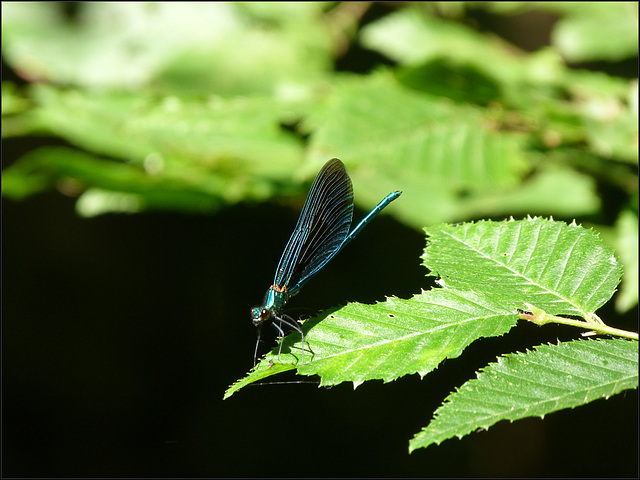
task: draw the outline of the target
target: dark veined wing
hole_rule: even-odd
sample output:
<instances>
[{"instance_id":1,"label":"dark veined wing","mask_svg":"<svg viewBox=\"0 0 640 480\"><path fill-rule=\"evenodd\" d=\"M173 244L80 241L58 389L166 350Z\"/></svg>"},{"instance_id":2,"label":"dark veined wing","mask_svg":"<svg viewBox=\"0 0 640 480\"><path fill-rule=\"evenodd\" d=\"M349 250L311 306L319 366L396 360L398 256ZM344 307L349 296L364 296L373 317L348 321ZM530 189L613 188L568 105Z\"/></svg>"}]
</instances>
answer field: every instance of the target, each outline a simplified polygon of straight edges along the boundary
<instances>
[{"instance_id":1,"label":"dark veined wing","mask_svg":"<svg viewBox=\"0 0 640 480\"><path fill-rule=\"evenodd\" d=\"M282 287L286 286L289 295L293 295L321 268L338 252L350 228L353 212L353 189L351 180L342 162L335 158L328 161L315 178L295 228L284 250L274 277L274 284Z\"/></svg>"}]
</instances>

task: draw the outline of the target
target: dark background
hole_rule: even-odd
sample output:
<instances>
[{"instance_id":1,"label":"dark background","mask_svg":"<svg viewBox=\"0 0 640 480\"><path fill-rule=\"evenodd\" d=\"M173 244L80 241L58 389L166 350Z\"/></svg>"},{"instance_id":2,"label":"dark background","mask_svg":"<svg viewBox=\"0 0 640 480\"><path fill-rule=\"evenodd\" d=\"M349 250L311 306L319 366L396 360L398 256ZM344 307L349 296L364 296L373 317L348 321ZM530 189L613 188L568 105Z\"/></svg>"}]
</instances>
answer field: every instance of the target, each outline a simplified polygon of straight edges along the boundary
<instances>
[{"instance_id":1,"label":"dark background","mask_svg":"<svg viewBox=\"0 0 640 480\"><path fill-rule=\"evenodd\" d=\"M327 389L308 384L252 386L223 401L224 390L251 367L256 332L249 319L249 307L261 301L297 212L272 205L234 207L208 217L163 214L107 215L88 220L76 217L72 200L52 193L18 203L3 202L3 246L3 472L5 476L455 476L477 475L634 476L637 471L637 391L631 391L572 410L510 424L503 422L487 431L407 454L408 440L430 421L433 412L450 391L499 354L578 336L570 327L537 327L523 322L505 337L477 342L458 359L449 360L422 381L415 375L387 384L369 381L354 391L349 383ZM423 248L423 236L386 217L378 218L292 301L291 309L330 307L350 301L382 301L386 292L406 297L428 285L418 258ZM623 326L633 327L633 317Z\"/></svg>"},{"instance_id":2,"label":"dark background","mask_svg":"<svg viewBox=\"0 0 640 480\"><path fill-rule=\"evenodd\" d=\"M490 429L408 454L408 440L428 423L445 397L498 355L579 337L577 330L560 326L538 327L522 322L504 337L477 341L458 358L446 361L422 381L416 374L391 383L368 382L355 389L349 383L326 389L313 384L253 385L222 401L224 390L251 369L256 331L249 320L249 308L260 303L300 210L277 204L241 204L204 217L157 213L79 218L74 211L74 200L54 191L17 203L3 199L3 423L2 434L3 476L180 476L608 476L638 476L638 442L637 391L630 391L577 408L513 423L501 422ZM391 294L406 298L431 285L420 262L425 236L383 215L375 220L291 301L289 313L304 315L351 301L375 302ZM5 166L44 139L14 139L3 142L3 162ZM362 70L380 60L354 48L339 63L340 69ZM619 317L608 304L600 313L614 327L637 329L637 311ZM554 19L540 15L537 31L543 38ZM479 27L496 28L491 17L479 12ZM367 187L355 184L355 195ZM274 344L269 336L263 349ZM356 211L356 220L366 212Z\"/></svg>"}]
</instances>

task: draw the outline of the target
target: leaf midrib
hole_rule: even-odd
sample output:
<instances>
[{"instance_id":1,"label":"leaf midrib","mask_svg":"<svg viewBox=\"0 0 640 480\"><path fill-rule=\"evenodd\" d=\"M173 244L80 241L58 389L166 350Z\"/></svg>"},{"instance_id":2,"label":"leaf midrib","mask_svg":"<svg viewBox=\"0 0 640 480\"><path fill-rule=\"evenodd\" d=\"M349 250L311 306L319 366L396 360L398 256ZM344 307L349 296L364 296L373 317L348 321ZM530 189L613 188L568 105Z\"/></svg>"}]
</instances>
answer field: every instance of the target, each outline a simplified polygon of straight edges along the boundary
<instances>
[{"instance_id":1,"label":"leaf midrib","mask_svg":"<svg viewBox=\"0 0 640 480\"><path fill-rule=\"evenodd\" d=\"M464 242L464 240L455 236L450 231L443 231L442 233L466 248L476 253L483 258L488 260L499 268L504 269L512 273L513 276L525 280L529 285L533 285L539 288L543 291L558 298L562 301L571 306L585 318L589 317L590 313L585 311L565 297L557 292L553 291L537 282L527 277L510 267L506 264L499 262L494 258L469 244ZM537 235L535 245L531 250L533 251L537 248L540 229L540 224L537 227ZM517 245L520 240L521 227L519 225L518 230L518 238L516 242L513 242ZM561 279L564 276L566 263L563 267ZM551 254L546 258L551 259ZM527 265L529 264L529 260L527 260Z\"/></svg>"}]
</instances>

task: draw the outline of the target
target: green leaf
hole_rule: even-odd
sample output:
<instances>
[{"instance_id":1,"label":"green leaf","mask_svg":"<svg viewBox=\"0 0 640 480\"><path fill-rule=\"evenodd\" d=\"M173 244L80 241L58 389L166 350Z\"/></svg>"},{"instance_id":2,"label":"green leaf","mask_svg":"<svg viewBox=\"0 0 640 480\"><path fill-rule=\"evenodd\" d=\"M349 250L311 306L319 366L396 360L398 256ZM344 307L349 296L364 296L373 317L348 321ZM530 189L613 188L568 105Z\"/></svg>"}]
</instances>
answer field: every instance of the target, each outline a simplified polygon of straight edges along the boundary
<instances>
[{"instance_id":1,"label":"green leaf","mask_svg":"<svg viewBox=\"0 0 640 480\"><path fill-rule=\"evenodd\" d=\"M503 129L509 130L515 124L533 140L537 138L544 144L555 146L562 144L578 144L585 141L594 154L638 163L637 88L636 82L604 75L600 72L575 71L566 67L557 51L549 48L527 55L519 55L512 49L476 32L472 32L458 23L433 17L420 10L407 8L399 10L365 27L362 36L364 44L389 56L403 65L396 77L411 88L463 102L497 105L508 110L494 119L504 123ZM621 44L633 46L637 56L637 21L628 21L637 16L637 5L586 4L578 3L579 7L539 5L543 9L557 10L567 14L567 22L574 18L590 18L599 25L616 25L609 16L613 15L619 20L624 16L633 31L624 28L606 38L611 40L611 48L618 51ZM590 41L602 45L602 30L595 28L588 36ZM609 13L599 15L603 9Z\"/></svg>"},{"instance_id":2,"label":"green leaf","mask_svg":"<svg viewBox=\"0 0 640 480\"><path fill-rule=\"evenodd\" d=\"M448 397L443 405L436 410L434 420L410 441L409 452L456 436L460 438L480 428L485 429L504 419L511 421L536 416L543 418L546 414L562 409L576 407L638 386L638 342L619 339L605 340L583 340L539 346L533 352L510 354L502 357L482 370L475 379L467 382Z\"/></svg>"},{"instance_id":3,"label":"green leaf","mask_svg":"<svg viewBox=\"0 0 640 480\"><path fill-rule=\"evenodd\" d=\"M493 215L497 212L508 210L513 215L524 215L528 214L545 215L553 214L568 217L576 215L586 215L597 211L600 206L600 200L596 193L596 181L591 177L561 164L543 166L530 176L516 189L504 189L461 198L453 206L452 217L457 218L480 218Z\"/></svg>"},{"instance_id":4,"label":"green leaf","mask_svg":"<svg viewBox=\"0 0 640 480\"><path fill-rule=\"evenodd\" d=\"M497 297L501 303L525 310L524 303L529 303L552 314L578 315L587 319L611 297L620 280L621 268L612 250L602 242L594 231L587 230L575 224L570 225L541 218L530 218L520 221L507 221L503 222L483 221L474 224L446 225L426 229L429 236L429 246L423 257L425 266L432 270L431 275L440 276L447 285L456 288L471 288Z\"/></svg>"},{"instance_id":5,"label":"green leaf","mask_svg":"<svg viewBox=\"0 0 640 480\"><path fill-rule=\"evenodd\" d=\"M64 147L44 147L30 152L19 161L3 171L2 180L3 195L9 198L18 199L55 187L68 194L77 195L85 191L80 197L77 205L78 213L86 217L108 212L124 212L131 213L146 209L170 209L188 211L206 211L217 208L224 202L223 191L227 183L203 170L199 176L188 179L161 174L151 174L138 166L97 157L75 150Z\"/></svg>"},{"instance_id":6,"label":"green leaf","mask_svg":"<svg viewBox=\"0 0 640 480\"><path fill-rule=\"evenodd\" d=\"M630 87L630 96L622 101L616 98L594 96L584 100L580 106L582 113L582 122L586 139L594 152L606 158L615 158L638 166L638 145L636 140L638 136L637 82Z\"/></svg>"},{"instance_id":7,"label":"green leaf","mask_svg":"<svg viewBox=\"0 0 640 480\"><path fill-rule=\"evenodd\" d=\"M468 206L477 197L515 189L529 169L518 135L507 132L496 132L491 128L489 119L483 116L481 111L469 106L457 106L446 100L406 89L384 73L365 79L352 78L338 84L323 107L312 113L305 124L311 132L310 153L317 164L327 157L338 156L348 164L355 184L365 183L374 187L359 193L356 197L362 199L365 205L376 205L380 191L396 190L400 184L404 193L403 201L394 207L402 217L418 226L455 218L459 202ZM376 164L381 171L377 176L370 164Z\"/></svg>"},{"instance_id":8,"label":"green leaf","mask_svg":"<svg viewBox=\"0 0 640 480\"><path fill-rule=\"evenodd\" d=\"M298 368L298 373L305 375L321 375L321 386L335 385L350 380L356 387L367 380L380 379L388 383L404 375L418 373L421 377L433 370L445 359L458 357L466 347L476 339L502 335L515 325L517 318L516 310L508 310L473 292L458 291L451 289L435 289L415 296L409 300L390 298L385 302L369 305L354 303L307 320L303 325L306 344L301 344L298 333L286 337L280 357L276 346L246 378L235 384L227 391L225 398L244 386L278 372L269 365L284 363Z\"/></svg>"},{"instance_id":9,"label":"green leaf","mask_svg":"<svg viewBox=\"0 0 640 480\"><path fill-rule=\"evenodd\" d=\"M569 1L563 8L568 14L559 20L552 33L552 41L567 59L572 62L583 62L597 60L617 61L638 56L638 5L634 2L576 2L571 6Z\"/></svg>"},{"instance_id":10,"label":"green leaf","mask_svg":"<svg viewBox=\"0 0 640 480\"><path fill-rule=\"evenodd\" d=\"M458 87L474 90L479 86L473 84L474 77L481 82L480 88L485 91L479 96L489 100L498 92L506 93L505 89L524 88L524 95L530 94L530 87L542 85L556 78L561 69L559 62L550 60L549 56L529 56L519 55L516 49L506 43L466 27L460 23L430 15L416 8L404 8L396 11L368 25L362 30L360 40L365 47L378 51L405 66L419 69L428 66L433 66L453 72L459 69L458 74L451 78L468 79L450 89L443 85L438 85L437 68L427 81L430 88L434 88L441 92L452 91Z\"/></svg>"},{"instance_id":11,"label":"green leaf","mask_svg":"<svg viewBox=\"0 0 640 480\"><path fill-rule=\"evenodd\" d=\"M2 110L3 120L5 115L14 115L26 111L30 104L30 102L19 93L16 85L10 82L2 82ZM3 136L5 135L4 128L3 129Z\"/></svg>"},{"instance_id":12,"label":"green leaf","mask_svg":"<svg viewBox=\"0 0 640 480\"><path fill-rule=\"evenodd\" d=\"M301 375L320 375L322 385L332 385L351 380L355 387L367 380L378 379L389 382L408 374L426 375L446 358L455 358L476 339L501 335L515 325L518 309L525 310L528 303L551 312L580 315L586 319L611 297L620 278L621 268L611 250L593 232L578 226L537 218L499 222L484 221L473 224L443 225L426 229L429 236L423 264L431 270L431 275L442 277L438 282L442 287L423 292L408 300L388 298L386 302L369 305L353 303L335 311L327 312L304 322L305 344L296 333L285 337L280 358L275 347L261 362L294 364ZM277 372L259 367L239 384L243 386ZM310 349L312 353L303 361L302 354Z\"/></svg>"},{"instance_id":13,"label":"green leaf","mask_svg":"<svg viewBox=\"0 0 640 480\"><path fill-rule=\"evenodd\" d=\"M616 250L619 254L623 265L625 273L619 294L616 298L616 309L621 312L626 312L638 304L638 271L639 255L638 222L638 212L628 209L621 213L616 223L615 228L617 232L616 243Z\"/></svg>"},{"instance_id":14,"label":"green leaf","mask_svg":"<svg viewBox=\"0 0 640 480\"><path fill-rule=\"evenodd\" d=\"M206 99L197 99L112 92L93 93L80 90L67 91L43 86L34 90L39 106L32 114L34 122L43 129L52 132L79 146L95 152L126 160L142 165L150 154L160 155L160 169L183 168L188 164L200 167L219 167L223 164L235 163L234 168L240 167L240 161L252 161L263 166L262 173L267 176L292 168L300 159L301 147L297 138L280 128L280 123L291 114L292 105L267 98L238 98L228 100L213 96Z\"/></svg>"},{"instance_id":15,"label":"green leaf","mask_svg":"<svg viewBox=\"0 0 640 480\"><path fill-rule=\"evenodd\" d=\"M322 21L322 10L327 7L321 2L303 2L272 9L269 16L265 16L258 7L224 2L193 4L188 2L146 3L89 2L78 4L74 21L65 18L61 5L55 2L3 4L3 55L14 68L29 77L61 84L97 88L119 88L131 90L153 87L175 92L231 94L282 93L311 84L323 78L330 65L331 40Z\"/></svg>"},{"instance_id":16,"label":"green leaf","mask_svg":"<svg viewBox=\"0 0 640 480\"><path fill-rule=\"evenodd\" d=\"M533 150L529 143L535 143L535 138L498 128L493 113L469 106L455 105L448 100L405 88L383 73L364 79L350 78L337 84L324 105L309 116L304 126L311 132L310 152L317 166L330 156L340 156L348 165L356 186L363 183L370 187L355 196L367 207L375 205L381 192L402 188L404 200L392 208L406 222L415 226L484 216L524 214L573 216L594 213L600 205L593 179L565 165L562 159L552 163L547 156ZM579 160L585 153L571 150ZM526 175L535 166L536 170Z\"/></svg>"},{"instance_id":17,"label":"green leaf","mask_svg":"<svg viewBox=\"0 0 640 480\"><path fill-rule=\"evenodd\" d=\"M508 56L506 48L488 40L480 34L458 23L445 19L437 18L415 8L404 8L396 11L366 26L361 33L361 43L367 48L379 51L402 64L417 65L426 61L442 57L471 60L479 58L483 60L488 56ZM496 67L499 73L504 66L497 64Z\"/></svg>"},{"instance_id":18,"label":"green leaf","mask_svg":"<svg viewBox=\"0 0 640 480\"><path fill-rule=\"evenodd\" d=\"M312 115L308 124L313 126L312 140L313 156L322 158L340 152L343 158L359 161L374 158L381 163L396 164L395 158L400 157L413 173L419 172L426 178L437 177L439 183L446 182L451 188L486 191L515 184L529 169L520 151L517 137L492 131L481 111L470 107L456 106L445 100L404 88L387 75L379 74L365 80L353 78L340 83L332 93L325 108ZM394 116L394 122L388 122L390 111Z\"/></svg>"},{"instance_id":19,"label":"green leaf","mask_svg":"<svg viewBox=\"0 0 640 480\"><path fill-rule=\"evenodd\" d=\"M96 159L89 154L59 150L32 151L2 176L9 175L3 195L19 198L49 188L61 176L75 178L80 182L81 189L96 188L89 195L92 201L84 205L95 204L96 193L102 190L125 193L117 198L107 192L97 208L91 207L83 212L123 211L119 206L129 193L146 196L133 211L148 208L206 211L221 205L248 199L263 199L278 193L282 195L296 190L291 183L291 173L300 167L303 150L298 139L279 125L291 114L290 104L262 98L228 100L215 97L207 100L183 99L174 96L162 97L114 92L91 93L83 91L65 91L44 86L35 90L38 106L29 112L27 118L31 128L53 132L74 144L120 161ZM103 166L111 171L130 172L125 182L121 176L113 183L110 175L104 175ZM81 157L88 163L80 166ZM29 176L20 180L19 175Z\"/></svg>"},{"instance_id":20,"label":"green leaf","mask_svg":"<svg viewBox=\"0 0 640 480\"><path fill-rule=\"evenodd\" d=\"M280 363L266 361L262 361L251 370L246 377L239 380L229 387L225 393L223 399L227 399L240 389L252 383L269 377L275 374L280 373L294 369L295 365L280 362Z\"/></svg>"}]
</instances>

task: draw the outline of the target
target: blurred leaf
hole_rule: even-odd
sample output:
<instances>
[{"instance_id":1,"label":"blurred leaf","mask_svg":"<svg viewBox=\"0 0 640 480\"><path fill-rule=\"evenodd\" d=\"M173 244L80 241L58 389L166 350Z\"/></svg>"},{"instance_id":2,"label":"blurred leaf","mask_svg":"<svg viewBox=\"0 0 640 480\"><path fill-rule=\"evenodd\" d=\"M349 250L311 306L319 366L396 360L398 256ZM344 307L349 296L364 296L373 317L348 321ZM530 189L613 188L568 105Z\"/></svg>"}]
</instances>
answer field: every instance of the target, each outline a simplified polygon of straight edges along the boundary
<instances>
[{"instance_id":1,"label":"blurred leaf","mask_svg":"<svg viewBox=\"0 0 640 480\"><path fill-rule=\"evenodd\" d=\"M457 23L432 17L417 9L405 8L364 27L361 38L364 45L383 53L404 65L398 72L398 79L411 88L461 101L473 102L483 105L489 102L500 102L508 109L513 108L517 113L517 121L541 137L545 143L554 144L586 141L596 154L638 162L638 119L636 102L629 98L629 92L638 91L635 83L594 72L569 70L557 53L548 48L529 55L519 54L505 45L472 31ZM635 44L637 37L637 33L621 32ZM572 12L575 7L566 7Z\"/></svg>"},{"instance_id":2,"label":"blurred leaf","mask_svg":"<svg viewBox=\"0 0 640 480\"><path fill-rule=\"evenodd\" d=\"M558 22L552 34L552 41L567 59L572 62L583 62L597 60L604 60L617 61L638 56L638 4L634 2L567 2L562 7L566 14Z\"/></svg>"},{"instance_id":3,"label":"blurred leaf","mask_svg":"<svg viewBox=\"0 0 640 480\"><path fill-rule=\"evenodd\" d=\"M627 209L621 213L616 223L615 228L617 232L616 243L617 251L620 256L624 269L624 276L620 291L616 298L616 309L620 312L626 312L638 304L638 267L639 259L638 218L638 212Z\"/></svg>"},{"instance_id":4,"label":"blurred leaf","mask_svg":"<svg viewBox=\"0 0 640 480\"><path fill-rule=\"evenodd\" d=\"M501 420L511 421L536 416L543 418L546 414L559 410L579 406L601 398L607 398L626 389L638 388L638 342L619 339L605 340L585 340L539 346L532 352L511 354L499 358L497 363L490 364L479 373L477 379L468 381L448 397L443 405L436 411L433 421L410 441L409 451L439 443L454 436L460 438L480 428L485 430Z\"/></svg>"},{"instance_id":5,"label":"blurred leaf","mask_svg":"<svg viewBox=\"0 0 640 480\"><path fill-rule=\"evenodd\" d=\"M500 87L494 79L485 75L474 66L467 64L456 65L450 58L440 58L416 66L401 68L398 72L397 77L400 82L416 90L421 90L429 93L446 97L458 102L471 102L485 105L494 100L498 100L501 95Z\"/></svg>"},{"instance_id":6,"label":"blurred leaf","mask_svg":"<svg viewBox=\"0 0 640 480\"><path fill-rule=\"evenodd\" d=\"M530 64L529 57L518 54L515 48L506 43L477 32L457 22L432 16L416 8L403 8L366 26L361 32L360 41L367 48L378 51L405 66L415 67L446 59L447 64L457 66L482 78L493 89L547 80L555 75L556 66L548 64ZM437 86L437 75L432 75L430 81L435 88L448 88L444 85ZM473 88L469 79L467 84Z\"/></svg>"},{"instance_id":7,"label":"blurred leaf","mask_svg":"<svg viewBox=\"0 0 640 480\"><path fill-rule=\"evenodd\" d=\"M535 173L524 180L518 188L500 190L461 199L456 204L453 216L460 219L485 217L508 212L512 215L560 215L564 217L573 217L577 215L587 215L598 211L601 205L596 192L596 183L593 178L570 168L559 165L543 165Z\"/></svg>"},{"instance_id":8,"label":"blurred leaf","mask_svg":"<svg viewBox=\"0 0 640 480\"><path fill-rule=\"evenodd\" d=\"M632 104L633 99L627 103L611 98L594 98L586 99L579 105L582 111L583 123L586 138L596 153L607 158L614 158L638 165L638 122L637 105Z\"/></svg>"},{"instance_id":9,"label":"blurred leaf","mask_svg":"<svg viewBox=\"0 0 640 480\"><path fill-rule=\"evenodd\" d=\"M90 150L142 164L151 153L164 157L162 168L183 167L186 163L202 167L218 166L226 161L263 161L257 164L275 163L263 172L267 175L284 164L292 167L300 157L301 149L299 141L290 133L281 128L280 123L295 111L295 105L261 97L228 99L212 96L205 99L191 99L174 96L158 96L110 92L90 94L79 90L66 91L41 87L34 92L40 107L33 112L34 121L42 128L55 133L72 143Z\"/></svg>"},{"instance_id":10,"label":"blurred leaf","mask_svg":"<svg viewBox=\"0 0 640 480\"><path fill-rule=\"evenodd\" d=\"M257 7L248 5L243 7L225 2L203 3L175 2L162 3L98 2L79 3L76 22L63 17L60 3L53 2L3 3L3 55L11 65L25 77L87 87L113 87L136 89L154 84L175 92L234 93L276 92L294 85L306 84L322 76L330 65L329 56L331 45L321 20L322 2L297 4L272 10L271 22L261 22L251 16ZM288 21L293 16L297 22Z\"/></svg>"},{"instance_id":11,"label":"blurred leaf","mask_svg":"<svg viewBox=\"0 0 640 480\"><path fill-rule=\"evenodd\" d=\"M227 100L214 97L207 100L192 100L169 97L110 92L89 94L81 91L64 91L42 86L34 91L38 106L30 112L29 119L33 126L56 134L70 142L91 151L129 162L150 173L178 180L183 185L199 184L202 178L225 178L225 189L219 186L214 189L229 202L274 195L300 164L302 153L299 141L279 125L296 111L290 104L262 98L240 98ZM92 177L86 187L97 186L98 177Z\"/></svg>"},{"instance_id":12,"label":"blurred leaf","mask_svg":"<svg viewBox=\"0 0 640 480\"><path fill-rule=\"evenodd\" d=\"M56 186L66 193L76 195L91 187L79 200L78 212L85 217L107 212L135 212L147 209L164 209L202 212L217 208L224 202L231 180L202 170L201 174L187 178L183 176L151 173L139 166L103 159L64 147L45 147L29 153L19 161L3 171L2 180L3 195L9 198L19 199L51 188ZM95 195L102 191L100 199Z\"/></svg>"},{"instance_id":13,"label":"blurred leaf","mask_svg":"<svg viewBox=\"0 0 640 480\"><path fill-rule=\"evenodd\" d=\"M25 111L30 106L30 101L21 95L14 84L10 82L2 82L2 113L3 117L6 115L14 115ZM6 134L3 127L3 136Z\"/></svg>"},{"instance_id":14,"label":"blurred leaf","mask_svg":"<svg viewBox=\"0 0 640 480\"><path fill-rule=\"evenodd\" d=\"M518 138L507 133L501 134L493 131L488 119L483 117L483 111L471 107L459 106L440 98L418 93L404 88L385 75L377 75L364 80L355 78L338 84L323 107L310 116L308 123L312 128L311 147L313 157L319 159L339 153L345 158L354 158L362 164L364 160L375 159L382 163L395 164L400 157L413 176L419 172L450 184L451 188L479 191L489 190L499 186L514 185L528 168L519 151ZM485 161L489 156L493 162Z\"/></svg>"},{"instance_id":15,"label":"blurred leaf","mask_svg":"<svg viewBox=\"0 0 640 480\"><path fill-rule=\"evenodd\" d=\"M494 57L499 55L500 47L487 41L482 35L455 22L430 16L415 8L405 8L388 15L366 26L361 32L360 40L365 47L379 51L402 64L415 65L438 58L472 59L472 51L482 57L489 52Z\"/></svg>"},{"instance_id":16,"label":"blurred leaf","mask_svg":"<svg viewBox=\"0 0 640 480\"><path fill-rule=\"evenodd\" d=\"M447 100L404 88L385 75L380 74L365 79L349 79L337 85L322 107L310 115L305 125L311 131L310 152L316 164L331 156L340 156L349 165L356 184L363 183L370 187L356 196L372 207L381 193L401 188L405 199L393 208L406 221L416 226L486 215L505 215L517 213L546 214L573 216L594 211L599 205L594 182L586 176L562 167L540 169L535 175L525 178L528 169L540 158L539 154L530 155L526 148L526 134L500 129L494 120L493 113L469 106L456 105ZM376 165L380 173L376 174L371 165Z\"/></svg>"}]
</instances>

